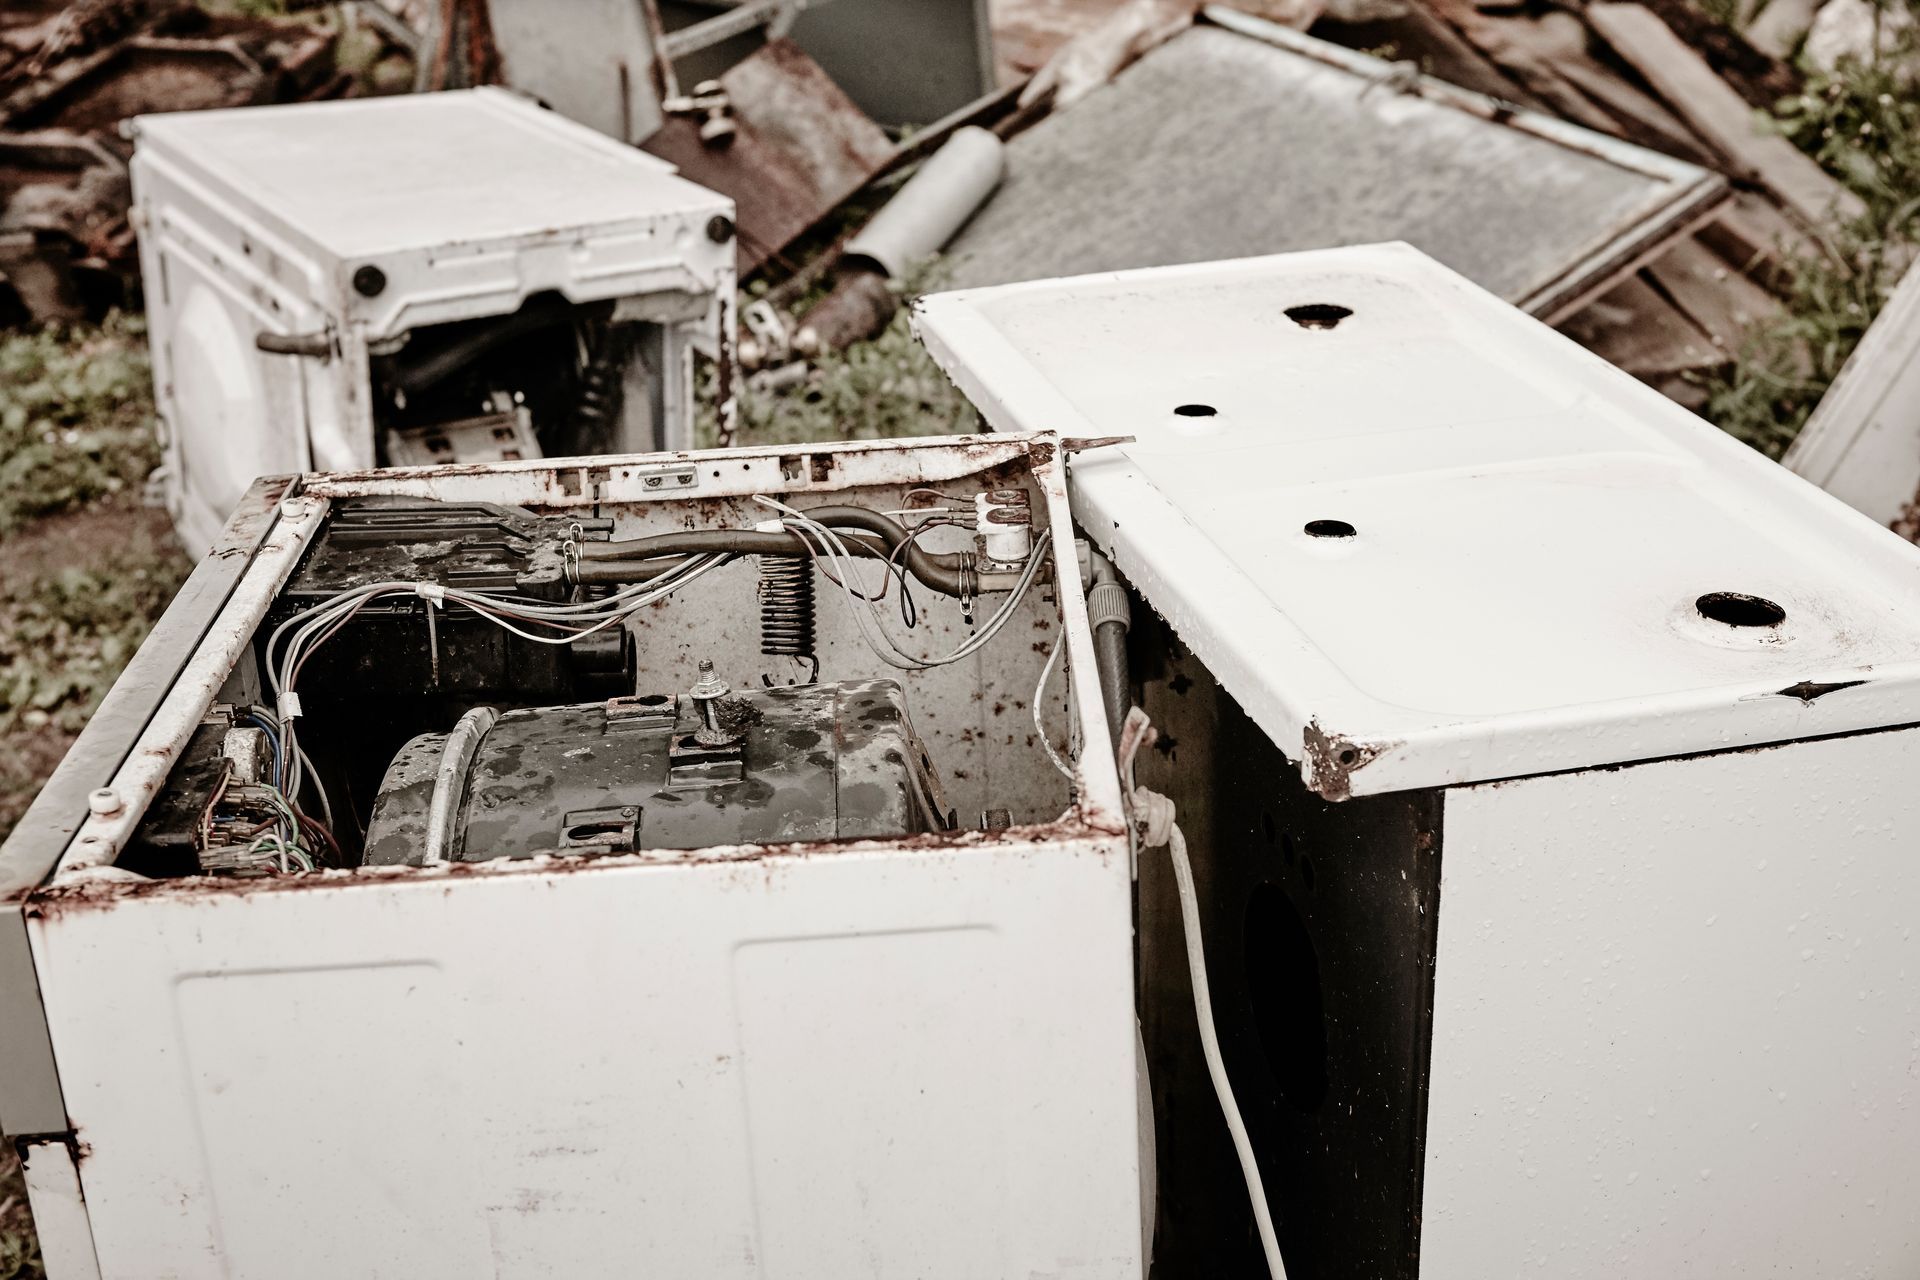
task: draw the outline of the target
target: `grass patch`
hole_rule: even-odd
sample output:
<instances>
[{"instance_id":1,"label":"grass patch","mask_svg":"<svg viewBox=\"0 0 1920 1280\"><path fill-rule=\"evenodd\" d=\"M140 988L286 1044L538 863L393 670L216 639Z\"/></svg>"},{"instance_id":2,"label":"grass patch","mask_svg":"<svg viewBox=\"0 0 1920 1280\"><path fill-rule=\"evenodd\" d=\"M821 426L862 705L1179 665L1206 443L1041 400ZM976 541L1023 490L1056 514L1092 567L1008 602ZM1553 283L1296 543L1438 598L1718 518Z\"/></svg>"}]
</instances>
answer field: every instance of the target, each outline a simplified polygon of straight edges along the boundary
<instances>
[{"instance_id":1,"label":"grass patch","mask_svg":"<svg viewBox=\"0 0 1920 1280\"><path fill-rule=\"evenodd\" d=\"M77 733L184 579L184 556L168 546L123 558L110 565L75 564L0 592L0 634L8 637L0 653L0 735L19 727Z\"/></svg>"},{"instance_id":2,"label":"grass patch","mask_svg":"<svg viewBox=\"0 0 1920 1280\"><path fill-rule=\"evenodd\" d=\"M1920 211L1920 97L1897 68L1912 51L1910 46L1872 62L1844 62L1833 75L1811 74L1803 92L1778 103L1773 113L1774 125L1864 201L1865 215L1829 235L1822 249L1798 256L1788 264L1794 281L1781 315L1751 330L1730 370L1707 383L1706 416L1724 429L1775 459L1793 441L1913 259Z\"/></svg>"},{"instance_id":3,"label":"grass patch","mask_svg":"<svg viewBox=\"0 0 1920 1280\"><path fill-rule=\"evenodd\" d=\"M179 587L189 568L185 557L164 535L157 539L131 539L112 550L0 586L0 838L4 838ZM108 513L108 527L122 533L121 524Z\"/></svg>"},{"instance_id":4,"label":"grass patch","mask_svg":"<svg viewBox=\"0 0 1920 1280\"><path fill-rule=\"evenodd\" d=\"M116 315L100 326L13 332L0 337L0 536L12 533L33 518L70 509L139 486L159 461L143 319Z\"/></svg>"}]
</instances>

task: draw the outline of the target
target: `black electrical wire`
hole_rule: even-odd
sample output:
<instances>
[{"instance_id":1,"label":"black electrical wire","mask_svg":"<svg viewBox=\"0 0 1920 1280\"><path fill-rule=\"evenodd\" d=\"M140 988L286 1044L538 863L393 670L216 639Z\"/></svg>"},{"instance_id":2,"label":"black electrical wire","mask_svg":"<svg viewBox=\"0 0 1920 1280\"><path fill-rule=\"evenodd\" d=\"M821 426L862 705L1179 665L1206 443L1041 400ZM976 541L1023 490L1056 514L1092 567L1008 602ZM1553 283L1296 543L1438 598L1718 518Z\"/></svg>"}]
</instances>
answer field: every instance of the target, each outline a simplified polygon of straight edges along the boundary
<instances>
[{"instance_id":1,"label":"black electrical wire","mask_svg":"<svg viewBox=\"0 0 1920 1280\"><path fill-rule=\"evenodd\" d=\"M654 557L696 554L775 555L809 554L812 548L802 537L788 530L713 529L675 532L616 542L585 544L576 571L581 582L624 582L636 580L630 575ZM853 554L903 561L908 572L928 587L953 597L972 598L980 593L975 557L971 552L930 553L913 544L914 535L899 522L879 512L855 505L831 505L805 509L804 516L828 527L860 530L843 541Z\"/></svg>"}]
</instances>

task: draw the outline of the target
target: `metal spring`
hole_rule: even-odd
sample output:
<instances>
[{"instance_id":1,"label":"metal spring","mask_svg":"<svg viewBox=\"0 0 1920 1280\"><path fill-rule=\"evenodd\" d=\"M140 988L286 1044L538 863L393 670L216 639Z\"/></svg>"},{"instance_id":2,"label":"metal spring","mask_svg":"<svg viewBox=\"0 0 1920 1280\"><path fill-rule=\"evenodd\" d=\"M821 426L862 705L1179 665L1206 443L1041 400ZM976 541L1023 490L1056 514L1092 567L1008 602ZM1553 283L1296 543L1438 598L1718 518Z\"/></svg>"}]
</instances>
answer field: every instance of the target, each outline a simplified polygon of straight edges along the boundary
<instances>
[{"instance_id":1,"label":"metal spring","mask_svg":"<svg viewBox=\"0 0 1920 1280\"><path fill-rule=\"evenodd\" d=\"M625 336L618 328L610 328L601 335L594 354L581 373L580 392L574 408L574 426L578 439L597 448L612 443L610 425L621 410L622 389L620 382L625 355Z\"/></svg>"},{"instance_id":2,"label":"metal spring","mask_svg":"<svg viewBox=\"0 0 1920 1280\"><path fill-rule=\"evenodd\" d=\"M759 593L761 621L761 650L764 655L793 657L807 661L817 671L815 652L815 594L814 567L809 556L801 555L760 555L759 560Z\"/></svg>"}]
</instances>

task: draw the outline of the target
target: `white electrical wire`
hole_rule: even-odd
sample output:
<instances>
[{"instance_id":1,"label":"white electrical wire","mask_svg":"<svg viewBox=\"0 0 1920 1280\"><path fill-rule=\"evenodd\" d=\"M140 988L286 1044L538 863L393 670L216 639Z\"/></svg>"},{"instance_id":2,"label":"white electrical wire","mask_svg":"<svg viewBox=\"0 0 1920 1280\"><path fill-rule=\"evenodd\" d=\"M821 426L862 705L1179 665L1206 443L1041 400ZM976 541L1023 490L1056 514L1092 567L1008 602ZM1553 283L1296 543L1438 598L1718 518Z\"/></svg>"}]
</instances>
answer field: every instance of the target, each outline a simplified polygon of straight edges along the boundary
<instances>
[{"instance_id":1,"label":"white electrical wire","mask_svg":"<svg viewBox=\"0 0 1920 1280\"><path fill-rule=\"evenodd\" d=\"M318 773L298 740L297 710L294 689L301 664L352 614L380 597L425 597L429 608L438 608L448 601L464 606L498 626L539 644L568 644L607 627L617 625L639 610L726 562L728 555L690 556L649 582L625 586L600 599L566 604L484 595L463 589L396 580L368 584L334 596L282 622L269 637L263 656L274 698L285 771L284 791L292 802L310 777L327 826L334 824L330 801ZM554 628L555 634L541 635L514 625L513 619Z\"/></svg>"},{"instance_id":2,"label":"white electrical wire","mask_svg":"<svg viewBox=\"0 0 1920 1280\"><path fill-rule=\"evenodd\" d=\"M1226 1072L1213 1019L1196 890L1184 835L1174 820L1175 808L1170 798L1137 786L1132 793L1135 816L1146 827L1141 842L1146 847L1168 846L1176 879L1197 1022L1207 1068L1242 1170L1271 1280L1285 1280L1286 1274L1256 1158Z\"/></svg>"},{"instance_id":3,"label":"white electrical wire","mask_svg":"<svg viewBox=\"0 0 1920 1280\"><path fill-rule=\"evenodd\" d=\"M301 665L358 610L383 597L422 597L430 609L459 604L515 635L536 643L564 645L623 622L640 610L732 559L727 552L685 556L678 564L646 582L624 586L599 599L563 604L490 595L435 584L396 580L371 583L339 593L283 621L269 636L262 655L275 705L285 775L284 792L293 802L310 778L329 828L333 819L330 802L318 774L298 740L298 701L295 689ZM1001 606L974 633L945 655L924 657L903 650L886 629L878 593L861 593L853 570L860 561L836 532L792 507L766 496L756 500L782 513L784 526L796 534L814 560L831 559L838 569L837 579L864 640L883 661L902 670L925 670L958 662L978 652L1008 624L1050 556L1051 542L1040 539ZM1041 728L1041 738L1055 767L1071 779L1072 775ZM1058 643L1040 677L1043 689L1057 655ZM1035 723L1040 727L1039 698L1035 696ZM515 623L551 630L544 635Z\"/></svg>"},{"instance_id":4,"label":"white electrical wire","mask_svg":"<svg viewBox=\"0 0 1920 1280\"><path fill-rule=\"evenodd\" d=\"M1042 719L1042 707L1049 680L1064 639L1064 628L1057 635L1042 668L1032 702L1033 721L1041 743L1054 767L1070 781L1074 780L1075 773L1053 746Z\"/></svg>"}]
</instances>

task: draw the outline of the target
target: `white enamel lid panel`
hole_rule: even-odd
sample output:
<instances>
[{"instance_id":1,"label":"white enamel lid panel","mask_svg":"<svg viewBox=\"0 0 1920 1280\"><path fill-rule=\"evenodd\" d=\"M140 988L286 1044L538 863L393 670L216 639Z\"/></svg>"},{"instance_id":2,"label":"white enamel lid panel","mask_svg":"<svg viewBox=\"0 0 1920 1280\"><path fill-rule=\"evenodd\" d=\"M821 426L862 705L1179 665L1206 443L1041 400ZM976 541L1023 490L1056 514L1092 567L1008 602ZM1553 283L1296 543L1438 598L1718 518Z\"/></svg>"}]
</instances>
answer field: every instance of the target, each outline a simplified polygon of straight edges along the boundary
<instances>
[{"instance_id":1,"label":"white enamel lid panel","mask_svg":"<svg viewBox=\"0 0 1920 1280\"><path fill-rule=\"evenodd\" d=\"M677 213L731 210L727 199L675 175L672 166L498 88L404 96L141 116L136 127L141 148L163 148L181 164L201 167L218 183L244 193L342 258L425 246L456 245L639 221Z\"/></svg>"},{"instance_id":2,"label":"white enamel lid panel","mask_svg":"<svg viewBox=\"0 0 1920 1280\"><path fill-rule=\"evenodd\" d=\"M1920 721L1920 552L1544 326L1404 245L1382 245L1013 285L925 298L915 318L926 344L996 429L1136 438L1124 446L1081 453L1072 460L1075 516L1323 795L1340 796L1526 775ZM1714 593L1761 598L1785 613L1742 600L1699 603Z\"/></svg>"}]
</instances>

